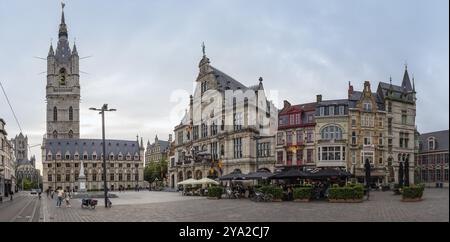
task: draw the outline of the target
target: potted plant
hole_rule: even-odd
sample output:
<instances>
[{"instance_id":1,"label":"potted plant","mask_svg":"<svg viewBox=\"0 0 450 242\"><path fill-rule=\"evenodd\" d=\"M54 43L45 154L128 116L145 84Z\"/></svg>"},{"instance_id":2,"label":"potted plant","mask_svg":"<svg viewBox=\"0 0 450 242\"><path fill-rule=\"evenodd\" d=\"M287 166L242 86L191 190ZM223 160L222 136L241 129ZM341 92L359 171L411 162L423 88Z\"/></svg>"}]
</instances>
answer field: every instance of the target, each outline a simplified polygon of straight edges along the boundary
<instances>
[{"instance_id":1,"label":"potted plant","mask_svg":"<svg viewBox=\"0 0 450 242\"><path fill-rule=\"evenodd\" d=\"M364 192L364 188L363 186L359 184L354 184L356 185L347 185L342 187L338 187L334 186L329 189L329 194L328 198L329 202L336 203L349 203L362 202L363 200Z\"/></svg>"},{"instance_id":2,"label":"potted plant","mask_svg":"<svg viewBox=\"0 0 450 242\"><path fill-rule=\"evenodd\" d=\"M402 201L405 202L414 202L421 201L422 199L425 186L422 184L420 185L416 185L406 186L403 188L402 197Z\"/></svg>"},{"instance_id":3,"label":"potted plant","mask_svg":"<svg viewBox=\"0 0 450 242\"><path fill-rule=\"evenodd\" d=\"M273 201L277 202L282 201L283 191L280 187L271 185L267 185L269 186L263 186L257 190L265 194L269 194L272 195Z\"/></svg>"},{"instance_id":4,"label":"potted plant","mask_svg":"<svg viewBox=\"0 0 450 242\"><path fill-rule=\"evenodd\" d=\"M293 189L293 193L294 201L299 202L309 202L312 196L313 192L312 186L306 186L302 187L297 187Z\"/></svg>"},{"instance_id":5,"label":"potted plant","mask_svg":"<svg viewBox=\"0 0 450 242\"><path fill-rule=\"evenodd\" d=\"M208 199L220 199L222 195L223 191L223 188L219 186L213 186L208 189Z\"/></svg>"}]
</instances>

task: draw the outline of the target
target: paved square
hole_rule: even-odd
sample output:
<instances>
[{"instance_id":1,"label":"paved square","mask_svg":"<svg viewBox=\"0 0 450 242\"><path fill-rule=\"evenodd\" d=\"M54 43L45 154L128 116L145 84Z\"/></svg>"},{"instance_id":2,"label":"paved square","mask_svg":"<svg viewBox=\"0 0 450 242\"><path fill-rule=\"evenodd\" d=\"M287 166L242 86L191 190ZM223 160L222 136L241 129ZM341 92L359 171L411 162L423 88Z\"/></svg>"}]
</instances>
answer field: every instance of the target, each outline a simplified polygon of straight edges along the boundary
<instances>
[{"instance_id":1,"label":"paved square","mask_svg":"<svg viewBox=\"0 0 450 242\"><path fill-rule=\"evenodd\" d=\"M426 189L423 202L400 202L401 196L394 196L392 192L371 192L370 200L362 203L350 204L330 203L322 201L317 201L306 203L288 202L256 203L246 199L236 200L211 200L200 197L188 197L182 196L178 193L166 192L150 192L146 191L136 192L117 193L119 198L112 199L113 207L109 209L104 208L102 199L99 199L99 206L94 210L81 208L81 203L79 199L72 199L72 208L55 208L55 201L44 198L41 213L41 221L51 222L70 221L146 222L157 221L205 222L212 221L258 222L333 221L375 221L379 222L416 221L436 221L449 222L449 189Z\"/></svg>"}]
</instances>

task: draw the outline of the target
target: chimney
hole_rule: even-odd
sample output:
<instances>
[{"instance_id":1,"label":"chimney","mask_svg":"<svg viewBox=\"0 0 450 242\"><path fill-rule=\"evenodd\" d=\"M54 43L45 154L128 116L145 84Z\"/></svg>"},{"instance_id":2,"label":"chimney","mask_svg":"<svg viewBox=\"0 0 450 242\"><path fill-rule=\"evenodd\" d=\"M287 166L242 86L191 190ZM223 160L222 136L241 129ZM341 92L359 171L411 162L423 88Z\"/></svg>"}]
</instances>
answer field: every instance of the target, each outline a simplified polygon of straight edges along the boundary
<instances>
[{"instance_id":1,"label":"chimney","mask_svg":"<svg viewBox=\"0 0 450 242\"><path fill-rule=\"evenodd\" d=\"M316 96L316 101L318 102L322 102L322 94L321 96L320 94Z\"/></svg>"},{"instance_id":2,"label":"chimney","mask_svg":"<svg viewBox=\"0 0 450 242\"><path fill-rule=\"evenodd\" d=\"M290 107L292 105L286 100L284 100L284 105L283 109Z\"/></svg>"},{"instance_id":3,"label":"chimney","mask_svg":"<svg viewBox=\"0 0 450 242\"><path fill-rule=\"evenodd\" d=\"M370 92L370 82L369 81L365 81L364 84L364 91L366 92Z\"/></svg>"},{"instance_id":4,"label":"chimney","mask_svg":"<svg viewBox=\"0 0 450 242\"><path fill-rule=\"evenodd\" d=\"M352 86L350 82L349 81L348 94L348 98L350 98L353 93L354 89L353 88L353 84Z\"/></svg>"},{"instance_id":5,"label":"chimney","mask_svg":"<svg viewBox=\"0 0 450 242\"><path fill-rule=\"evenodd\" d=\"M169 134L169 137L168 142L171 143L172 141L172 134Z\"/></svg>"}]
</instances>

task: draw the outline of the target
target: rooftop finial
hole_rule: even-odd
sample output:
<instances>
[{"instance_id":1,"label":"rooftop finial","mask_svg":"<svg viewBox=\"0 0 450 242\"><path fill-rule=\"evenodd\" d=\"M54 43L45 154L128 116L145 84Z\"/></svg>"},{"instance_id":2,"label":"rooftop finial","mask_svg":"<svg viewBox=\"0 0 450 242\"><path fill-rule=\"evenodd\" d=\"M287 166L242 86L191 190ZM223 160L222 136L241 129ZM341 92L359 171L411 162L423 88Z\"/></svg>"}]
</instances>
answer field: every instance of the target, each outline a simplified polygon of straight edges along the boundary
<instances>
[{"instance_id":1,"label":"rooftop finial","mask_svg":"<svg viewBox=\"0 0 450 242\"><path fill-rule=\"evenodd\" d=\"M389 82L390 80L390 85L392 85L392 76L390 74Z\"/></svg>"},{"instance_id":2,"label":"rooftop finial","mask_svg":"<svg viewBox=\"0 0 450 242\"><path fill-rule=\"evenodd\" d=\"M259 82L262 83L263 81L263 77L259 77Z\"/></svg>"},{"instance_id":3,"label":"rooftop finial","mask_svg":"<svg viewBox=\"0 0 450 242\"><path fill-rule=\"evenodd\" d=\"M64 12L65 3L63 2L61 2L62 12L61 23L65 23Z\"/></svg>"},{"instance_id":4,"label":"rooftop finial","mask_svg":"<svg viewBox=\"0 0 450 242\"><path fill-rule=\"evenodd\" d=\"M408 64L406 60L405 61L405 70L409 69L408 68Z\"/></svg>"},{"instance_id":5,"label":"rooftop finial","mask_svg":"<svg viewBox=\"0 0 450 242\"><path fill-rule=\"evenodd\" d=\"M64 2L61 2L62 12L61 18L61 22L59 28L59 37L65 36L67 39L68 35L67 32L67 28L65 22L64 10L65 4Z\"/></svg>"},{"instance_id":6,"label":"rooftop finial","mask_svg":"<svg viewBox=\"0 0 450 242\"><path fill-rule=\"evenodd\" d=\"M205 47L206 49L204 42L202 42L202 52L204 57L206 54Z\"/></svg>"}]
</instances>

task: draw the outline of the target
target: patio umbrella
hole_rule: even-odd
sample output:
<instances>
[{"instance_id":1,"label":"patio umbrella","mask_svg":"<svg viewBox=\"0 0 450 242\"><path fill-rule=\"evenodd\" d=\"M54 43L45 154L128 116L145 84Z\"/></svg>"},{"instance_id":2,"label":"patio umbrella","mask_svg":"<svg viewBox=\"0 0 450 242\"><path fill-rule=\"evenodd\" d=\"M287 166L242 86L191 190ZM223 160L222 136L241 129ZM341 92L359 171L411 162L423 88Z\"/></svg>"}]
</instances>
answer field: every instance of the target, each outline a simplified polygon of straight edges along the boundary
<instances>
[{"instance_id":1,"label":"patio umbrella","mask_svg":"<svg viewBox=\"0 0 450 242\"><path fill-rule=\"evenodd\" d=\"M243 175L243 180L254 180L267 179L275 174L272 173L267 171L259 171L257 172L252 172L246 175Z\"/></svg>"},{"instance_id":2,"label":"patio umbrella","mask_svg":"<svg viewBox=\"0 0 450 242\"><path fill-rule=\"evenodd\" d=\"M192 178L189 179L185 180L181 182L177 183L177 185L191 185L196 183L194 182L198 181Z\"/></svg>"},{"instance_id":3,"label":"patio umbrella","mask_svg":"<svg viewBox=\"0 0 450 242\"><path fill-rule=\"evenodd\" d=\"M311 178L318 178L337 177L350 177L352 174L346 171L336 169L326 168L327 169L322 169L316 172L311 172L308 177Z\"/></svg>"},{"instance_id":4,"label":"patio umbrella","mask_svg":"<svg viewBox=\"0 0 450 242\"><path fill-rule=\"evenodd\" d=\"M245 174L234 172L231 173L220 177L219 176L219 180L242 180L244 175Z\"/></svg>"},{"instance_id":5,"label":"patio umbrella","mask_svg":"<svg viewBox=\"0 0 450 242\"><path fill-rule=\"evenodd\" d=\"M308 178L309 176L309 174L298 169L289 169L291 170L284 171L273 175L267 178L270 179L284 179L303 178Z\"/></svg>"},{"instance_id":6,"label":"patio umbrella","mask_svg":"<svg viewBox=\"0 0 450 242\"><path fill-rule=\"evenodd\" d=\"M216 181L208 178L203 178L201 179L196 181L192 184L200 184L205 185L210 184L219 185L219 182Z\"/></svg>"}]
</instances>

